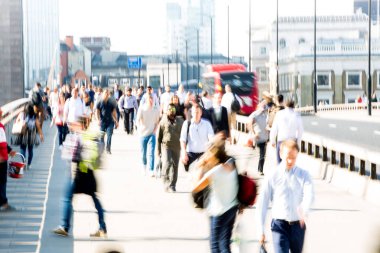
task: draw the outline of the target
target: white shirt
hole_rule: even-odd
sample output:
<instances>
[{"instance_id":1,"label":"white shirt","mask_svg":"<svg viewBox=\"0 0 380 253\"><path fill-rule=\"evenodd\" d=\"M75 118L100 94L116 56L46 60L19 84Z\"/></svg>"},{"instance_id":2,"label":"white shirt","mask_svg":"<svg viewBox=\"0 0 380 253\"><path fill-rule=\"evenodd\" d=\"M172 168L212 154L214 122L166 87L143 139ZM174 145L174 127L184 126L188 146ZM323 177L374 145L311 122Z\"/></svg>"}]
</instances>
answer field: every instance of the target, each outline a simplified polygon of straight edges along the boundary
<instances>
[{"instance_id":1,"label":"white shirt","mask_svg":"<svg viewBox=\"0 0 380 253\"><path fill-rule=\"evenodd\" d=\"M157 95L154 93L152 93L153 101L153 105L155 108L159 108L159 101ZM145 93L141 99L140 104L140 106L145 104L145 103L147 99L147 93Z\"/></svg>"},{"instance_id":2,"label":"white shirt","mask_svg":"<svg viewBox=\"0 0 380 253\"><path fill-rule=\"evenodd\" d=\"M301 118L299 114L295 112L293 108L286 108L283 110L281 110L276 113L270 133L270 142L275 145L277 136L277 142L283 141L288 139L292 139L296 140L300 144L303 131L303 126Z\"/></svg>"},{"instance_id":3,"label":"white shirt","mask_svg":"<svg viewBox=\"0 0 380 253\"><path fill-rule=\"evenodd\" d=\"M160 100L161 107L164 113L165 111L166 113L168 105L170 104L170 100L173 95L173 93L171 92L166 92L162 94Z\"/></svg>"},{"instance_id":4,"label":"white shirt","mask_svg":"<svg viewBox=\"0 0 380 253\"><path fill-rule=\"evenodd\" d=\"M58 106L58 102L59 98L58 91L56 94L55 92L51 92L49 98L50 104L53 110Z\"/></svg>"},{"instance_id":5,"label":"white shirt","mask_svg":"<svg viewBox=\"0 0 380 253\"><path fill-rule=\"evenodd\" d=\"M314 200L314 189L311 177L307 171L296 166L288 171L285 166L284 161L274 170L273 174L266 177L261 187L258 204L258 228L260 235L264 233L266 215L269 203L272 202L272 219L280 219L288 221L297 221L301 219L298 208L301 208L305 216L309 213L312 204Z\"/></svg>"},{"instance_id":6,"label":"white shirt","mask_svg":"<svg viewBox=\"0 0 380 253\"><path fill-rule=\"evenodd\" d=\"M186 98L186 94L187 94L184 90L181 94L178 90L176 93L176 94L179 98L180 104L184 104Z\"/></svg>"},{"instance_id":7,"label":"white shirt","mask_svg":"<svg viewBox=\"0 0 380 253\"><path fill-rule=\"evenodd\" d=\"M207 172L204 176L210 178L210 189L209 202L207 206L207 213L211 216L219 216L223 214L230 209L238 204L237 196L238 192L238 176L236 170L227 171L223 168L222 164L216 166Z\"/></svg>"},{"instance_id":8,"label":"white shirt","mask_svg":"<svg viewBox=\"0 0 380 253\"><path fill-rule=\"evenodd\" d=\"M242 105L242 101L239 97L238 95L234 94L231 92L226 92L223 96L222 98L221 105L225 107L226 107L228 114L232 113L231 112L231 105L235 98L237 99L240 104L241 105Z\"/></svg>"},{"instance_id":9,"label":"white shirt","mask_svg":"<svg viewBox=\"0 0 380 253\"><path fill-rule=\"evenodd\" d=\"M201 98L204 105L204 109L208 110L212 108L213 107L213 103L212 102L209 98L205 97L203 97Z\"/></svg>"},{"instance_id":10,"label":"white shirt","mask_svg":"<svg viewBox=\"0 0 380 253\"><path fill-rule=\"evenodd\" d=\"M212 127L209 121L202 119L201 120L198 124L196 123L192 120L190 126L189 132L187 137L188 121L185 121L182 126L180 138L180 141L187 143L186 142L188 136L189 138L186 149L187 152L200 153L202 153L206 151L208 141L214 136L214 132Z\"/></svg>"},{"instance_id":11,"label":"white shirt","mask_svg":"<svg viewBox=\"0 0 380 253\"><path fill-rule=\"evenodd\" d=\"M85 105L79 97L78 95L77 99L74 99L74 97L72 97L65 102L64 113L65 116L66 114L66 122L70 123L75 122L76 122L80 119L78 118L82 116L85 114Z\"/></svg>"}]
</instances>

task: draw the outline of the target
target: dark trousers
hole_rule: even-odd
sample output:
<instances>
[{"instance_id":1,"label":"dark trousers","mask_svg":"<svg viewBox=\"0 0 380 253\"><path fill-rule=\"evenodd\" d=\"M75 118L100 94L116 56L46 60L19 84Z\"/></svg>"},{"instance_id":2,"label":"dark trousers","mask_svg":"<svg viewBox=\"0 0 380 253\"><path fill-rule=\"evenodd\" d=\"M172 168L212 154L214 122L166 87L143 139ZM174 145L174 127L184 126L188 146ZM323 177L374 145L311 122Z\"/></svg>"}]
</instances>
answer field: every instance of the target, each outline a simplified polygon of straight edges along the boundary
<instances>
[{"instance_id":1,"label":"dark trousers","mask_svg":"<svg viewBox=\"0 0 380 253\"><path fill-rule=\"evenodd\" d=\"M178 166L180 155L180 149L175 149L162 146L162 167L164 174L164 183L170 185L168 186L176 188L176 184L178 176Z\"/></svg>"},{"instance_id":2,"label":"dark trousers","mask_svg":"<svg viewBox=\"0 0 380 253\"><path fill-rule=\"evenodd\" d=\"M199 153L189 152L187 153L188 157L188 164L189 166L196 160L203 155L203 153Z\"/></svg>"},{"instance_id":3,"label":"dark trousers","mask_svg":"<svg viewBox=\"0 0 380 253\"><path fill-rule=\"evenodd\" d=\"M278 141L276 147L276 151L277 163L280 164L282 160L280 156L280 146L282 142L283 141Z\"/></svg>"},{"instance_id":4,"label":"dark trousers","mask_svg":"<svg viewBox=\"0 0 380 253\"><path fill-rule=\"evenodd\" d=\"M66 185L65 194L63 201L63 221L62 227L67 231L69 231L70 227L71 218L73 210L72 201L74 194L75 184L76 183L71 181L71 177ZM99 227L102 230L107 231L106 229L106 225L104 219L104 211L100 202L95 193L94 192L89 195L92 197L94 205L98 213L98 217Z\"/></svg>"},{"instance_id":5,"label":"dark trousers","mask_svg":"<svg viewBox=\"0 0 380 253\"><path fill-rule=\"evenodd\" d=\"M59 146L61 146L65 140L66 135L66 131L65 126L61 125L57 125L58 133Z\"/></svg>"},{"instance_id":6,"label":"dark trousers","mask_svg":"<svg viewBox=\"0 0 380 253\"><path fill-rule=\"evenodd\" d=\"M211 253L230 253L231 251L230 247L232 232L237 212L238 209L236 205L220 216L210 217L210 229L211 227L210 241Z\"/></svg>"},{"instance_id":7,"label":"dark trousers","mask_svg":"<svg viewBox=\"0 0 380 253\"><path fill-rule=\"evenodd\" d=\"M134 112L134 108L129 108L131 109L124 109L124 129L128 134L133 132L133 124Z\"/></svg>"},{"instance_id":8,"label":"dark trousers","mask_svg":"<svg viewBox=\"0 0 380 253\"><path fill-rule=\"evenodd\" d=\"M0 206L1 206L8 203L6 193L7 176L8 170L7 172L8 166L7 162L1 162L0 165Z\"/></svg>"},{"instance_id":9,"label":"dark trousers","mask_svg":"<svg viewBox=\"0 0 380 253\"><path fill-rule=\"evenodd\" d=\"M260 157L259 156L258 170L259 172L263 172L264 165L265 161L265 157L266 151L267 142L262 142L264 143L259 143L255 144L259 147Z\"/></svg>"},{"instance_id":10,"label":"dark trousers","mask_svg":"<svg viewBox=\"0 0 380 253\"><path fill-rule=\"evenodd\" d=\"M103 132L105 132L107 135L106 149L107 151L111 151L111 143L114 126L114 123L112 122L108 124L102 123L101 124L100 130ZM103 137L103 144L104 142L104 135Z\"/></svg>"},{"instance_id":11,"label":"dark trousers","mask_svg":"<svg viewBox=\"0 0 380 253\"><path fill-rule=\"evenodd\" d=\"M294 224L290 224L286 221L273 219L271 225L273 244L275 253L289 253L289 249L291 253L301 253L302 251L304 240L306 227L301 228L299 221Z\"/></svg>"},{"instance_id":12,"label":"dark trousers","mask_svg":"<svg viewBox=\"0 0 380 253\"><path fill-rule=\"evenodd\" d=\"M28 149L28 167L31 163L33 158L33 145L28 145L28 146L21 144L20 147L20 152L26 159L26 149Z\"/></svg>"}]
</instances>

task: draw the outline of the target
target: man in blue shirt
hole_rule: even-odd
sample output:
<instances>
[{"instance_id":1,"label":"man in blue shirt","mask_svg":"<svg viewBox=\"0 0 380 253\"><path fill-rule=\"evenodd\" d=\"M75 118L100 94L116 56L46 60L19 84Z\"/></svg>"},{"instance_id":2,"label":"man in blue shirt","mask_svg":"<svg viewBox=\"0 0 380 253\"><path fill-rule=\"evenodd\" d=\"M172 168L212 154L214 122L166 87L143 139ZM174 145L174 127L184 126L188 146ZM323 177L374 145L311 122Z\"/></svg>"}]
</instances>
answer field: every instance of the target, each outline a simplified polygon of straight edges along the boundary
<instances>
[{"instance_id":1,"label":"man in blue shirt","mask_svg":"<svg viewBox=\"0 0 380 253\"><path fill-rule=\"evenodd\" d=\"M262 190L258 204L258 212L260 243L264 245L265 239L265 220L269 202L272 202L272 221L271 226L274 249L274 253L290 253L298 253L302 252L306 227L305 224L305 219L309 211L314 199L314 190L312 180L310 175L307 171L296 166L295 165L299 149L296 141L292 140L286 140L281 143L280 150L282 161L270 176L266 178L262 185Z\"/></svg>"}]
</instances>

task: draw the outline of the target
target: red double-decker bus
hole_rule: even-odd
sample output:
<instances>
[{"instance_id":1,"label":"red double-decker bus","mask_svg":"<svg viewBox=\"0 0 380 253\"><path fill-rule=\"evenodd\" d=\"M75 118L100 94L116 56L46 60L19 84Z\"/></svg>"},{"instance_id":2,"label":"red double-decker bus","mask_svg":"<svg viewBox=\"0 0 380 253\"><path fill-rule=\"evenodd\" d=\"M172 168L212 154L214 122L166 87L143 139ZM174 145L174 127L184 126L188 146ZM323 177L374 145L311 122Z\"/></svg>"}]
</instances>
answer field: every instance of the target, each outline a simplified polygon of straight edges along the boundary
<instances>
[{"instance_id":1,"label":"red double-decker bus","mask_svg":"<svg viewBox=\"0 0 380 253\"><path fill-rule=\"evenodd\" d=\"M211 95L215 93L223 93L225 92L224 88L226 84L230 85L233 93L237 95L242 103L240 114L248 115L254 111L259 101L259 94L256 75L252 72L247 72L245 66L241 64L213 64L207 66L207 71L203 74L202 79L202 89L207 91Z\"/></svg>"}]
</instances>

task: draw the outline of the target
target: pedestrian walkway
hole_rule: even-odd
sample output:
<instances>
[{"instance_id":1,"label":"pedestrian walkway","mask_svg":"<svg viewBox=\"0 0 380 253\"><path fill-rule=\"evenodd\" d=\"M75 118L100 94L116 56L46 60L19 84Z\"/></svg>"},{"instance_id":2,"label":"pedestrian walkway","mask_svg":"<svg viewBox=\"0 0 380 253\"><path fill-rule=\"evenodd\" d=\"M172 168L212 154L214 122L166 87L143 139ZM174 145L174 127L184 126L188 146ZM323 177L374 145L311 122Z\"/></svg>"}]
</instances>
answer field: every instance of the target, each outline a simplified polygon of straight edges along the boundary
<instances>
[{"instance_id":1,"label":"pedestrian walkway","mask_svg":"<svg viewBox=\"0 0 380 253\"><path fill-rule=\"evenodd\" d=\"M189 193L191 186L191 176L181 169L176 193L166 193L161 180L143 175L140 159L141 155L138 136L130 136L119 130L115 131L113 138L112 155L105 155L104 169L97 171L99 196L104 208L108 232L108 237L103 239L92 238L88 236L98 228L97 216L91 198L85 195L77 195L74 199L73 229L67 239L50 233L61 221L61 199L68 169L66 163L60 159L60 151L54 143L55 128L46 131L46 142L36 150L35 167L19 180L12 180L8 186L10 203L14 203L19 211L0 215L0 252L41 252L45 253L98 252L108 247L119 248L126 252L166 252L209 252L209 222L204 212L193 208ZM322 181L316 180L316 200L308 225L306 237L305 252L371 252L372 244L378 240L377 229L380 229L379 207L374 206L358 198L345 194ZM258 247L256 230L255 207L247 210L239 219L239 224L234 237L233 252L257 252ZM257 152L250 149L233 145L229 150L237 157L239 169L247 169L250 174L260 178L256 172L257 166ZM272 252L268 218L267 226L268 252ZM270 169L273 152L269 152L265 173ZM45 190L49 180L46 209L44 210ZM53 167L49 170L51 154L54 158ZM38 237L41 226L41 238Z\"/></svg>"}]
</instances>

